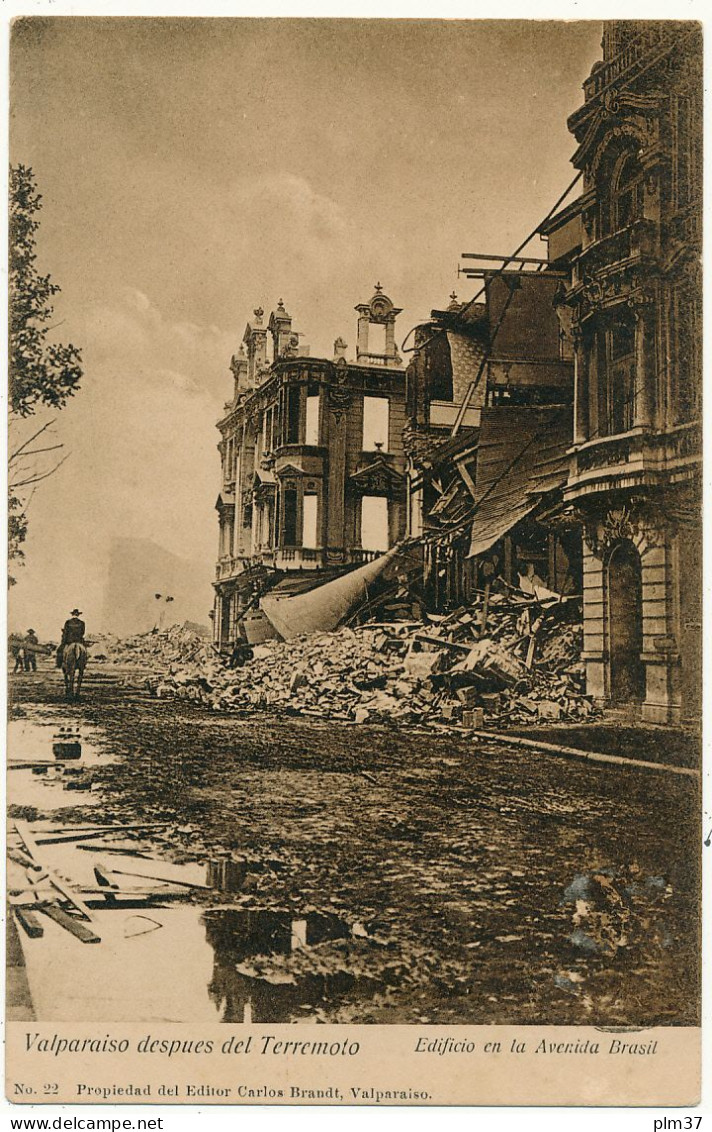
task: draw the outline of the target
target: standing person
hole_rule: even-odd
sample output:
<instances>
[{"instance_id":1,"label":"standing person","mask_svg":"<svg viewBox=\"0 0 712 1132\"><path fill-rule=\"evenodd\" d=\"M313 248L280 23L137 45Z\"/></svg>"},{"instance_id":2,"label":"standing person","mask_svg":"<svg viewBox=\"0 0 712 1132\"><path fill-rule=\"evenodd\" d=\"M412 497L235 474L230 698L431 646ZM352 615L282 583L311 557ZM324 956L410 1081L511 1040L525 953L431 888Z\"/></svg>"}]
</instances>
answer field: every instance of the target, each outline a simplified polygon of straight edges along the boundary
<instances>
[{"instance_id":1,"label":"standing person","mask_svg":"<svg viewBox=\"0 0 712 1132\"><path fill-rule=\"evenodd\" d=\"M39 645L39 641L34 629L28 629L24 641L24 663L25 671L37 672L37 649Z\"/></svg>"},{"instance_id":2,"label":"standing person","mask_svg":"<svg viewBox=\"0 0 712 1132\"><path fill-rule=\"evenodd\" d=\"M11 654L15 662L13 673L16 673L24 670L25 658L24 639L21 643L16 640L11 645Z\"/></svg>"}]
</instances>

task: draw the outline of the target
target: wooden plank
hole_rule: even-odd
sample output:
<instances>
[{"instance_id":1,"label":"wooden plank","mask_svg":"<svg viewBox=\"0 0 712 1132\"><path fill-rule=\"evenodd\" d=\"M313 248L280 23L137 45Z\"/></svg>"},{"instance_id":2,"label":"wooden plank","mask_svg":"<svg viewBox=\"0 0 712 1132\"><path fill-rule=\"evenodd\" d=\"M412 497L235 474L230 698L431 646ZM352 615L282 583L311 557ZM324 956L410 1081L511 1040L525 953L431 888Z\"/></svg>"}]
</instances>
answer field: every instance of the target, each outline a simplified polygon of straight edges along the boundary
<instances>
[{"instance_id":1,"label":"wooden plank","mask_svg":"<svg viewBox=\"0 0 712 1132\"><path fill-rule=\"evenodd\" d=\"M436 645L442 648L447 648L469 653L475 645L474 641L467 645L451 641L445 638L440 638L421 633L414 636L415 640L422 641Z\"/></svg>"},{"instance_id":2,"label":"wooden plank","mask_svg":"<svg viewBox=\"0 0 712 1132\"><path fill-rule=\"evenodd\" d=\"M37 903L41 903L44 898L40 894L40 887L43 881L46 877L46 872L42 869L38 870L33 864L25 870L25 875L27 879L28 885L27 891L32 893ZM55 891L49 885L49 892Z\"/></svg>"},{"instance_id":3,"label":"wooden plank","mask_svg":"<svg viewBox=\"0 0 712 1132\"><path fill-rule=\"evenodd\" d=\"M165 884L209 891L212 890L212 886L205 884L150 874L130 871L123 869L111 869L110 872L114 875L128 876L148 880L157 881Z\"/></svg>"},{"instance_id":4,"label":"wooden plank","mask_svg":"<svg viewBox=\"0 0 712 1132\"><path fill-rule=\"evenodd\" d=\"M54 760L32 760L20 759L14 760L10 759L7 763L7 770L20 769L24 770L43 767L55 767L59 764Z\"/></svg>"},{"instance_id":5,"label":"wooden plank","mask_svg":"<svg viewBox=\"0 0 712 1132\"><path fill-rule=\"evenodd\" d=\"M490 579L486 581L484 589L484 595L482 612L478 635L482 639L485 635L488 617L491 585Z\"/></svg>"},{"instance_id":6,"label":"wooden plank","mask_svg":"<svg viewBox=\"0 0 712 1132\"><path fill-rule=\"evenodd\" d=\"M93 905L101 908L105 907L103 901L122 898L127 901L157 899L162 900L183 897L185 892L175 886L166 885L165 889L152 888L122 889L118 888L82 886L79 894ZM14 907L35 907L41 910L47 904L55 903L57 899L56 889L48 887L37 894L30 888L8 895L8 903Z\"/></svg>"},{"instance_id":7,"label":"wooden plank","mask_svg":"<svg viewBox=\"0 0 712 1132\"><path fill-rule=\"evenodd\" d=\"M118 885L111 880L109 878L106 873L106 866L99 862L94 865L94 874L99 885L109 889L118 889Z\"/></svg>"},{"instance_id":8,"label":"wooden plank","mask_svg":"<svg viewBox=\"0 0 712 1132\"><path fill-rule=\"evenodd\" d=\"M93 921L94 917L89 909L71 888L68 884L63 881L53 870L47 867L46 863L42 860L39 848L26 822L16 819L15 828L24 844L26 849L37 865L41 867L44 874L50 882L65 898L71 904L89 921Z\"/></svg>"},{"instance_id":9,"label":"wooden plank","mask_svg":"<svg viewBox=\"0 0 712 1132\"><path fill-rule=\"evenodd\" d=\"M27 908L16 907L14 911L16 919L27 935L31 938L41 938L44 933L44 929L35 912Z\"/></svg>"},{"instance_id":10,"label":"wooden plank","mask_svg":"<svg viewBox=\"0 0 712 1132\"><path fill-rule=\"evenodd\" d=\"M517 263L524 264L531 263L539 265L550 266L551 260L531 257L521 257L514 255L489 255L482 253L461 253L461 258L468 259L473 259L481 261L499 261L505 264L510 263Z\"/></svg>"},{"instance_id":11,"label":"wooden plank","mask_svg":"<svg viewBox=\"0 0 712 1132\"><path fill-rule=\"evenodd\" d=\"M136 831L151 828L164 828L172 823L167 822L147 822L139 824L79 824L63 825L59 823L35 824L32 830L32 834L45 833L65 833L79 831L107 832L112 831Z\"/></svg>"},{"instance_id":12,"label":"wooden plank","mask_svg":"<svg viewBox=\"0 0 712 1132\"><path fill-rule=\"evenodd\" d=\"M85 924L71 916L57 905L49 904L42 907L42 912L72 934L83 943L101 943L101 937Z\"/></svg>"},{"instance_id":13,"label":"wooden plank","mask_svg":"<svg viewBox=\"0 0 712 1132\"><path fill-rule=\"evenodd\" d=\"M80 832L73 834L61 834L55 837L37 836L36 841L37 845L51 845L91 840L97 837L97 833L93 830L88 832ZM106 834L101 834L101 836L106 836Z\"/></svg>"},{"instance_id":14,"label":"wooden plank","mask_svg":"<svg viewBox=\"0 0 712 1132\"><path fill-rule=\"evenodd\" d=\"M32 833L38 845L60 843L106 837L112 834L122 834L132 831L141 831L145 829L158 827L165 828L168 823L150 823L146 825L105 826L67 827L56 827L56 832L52 829L35 829Z\"/></svg>"}]
</instances>

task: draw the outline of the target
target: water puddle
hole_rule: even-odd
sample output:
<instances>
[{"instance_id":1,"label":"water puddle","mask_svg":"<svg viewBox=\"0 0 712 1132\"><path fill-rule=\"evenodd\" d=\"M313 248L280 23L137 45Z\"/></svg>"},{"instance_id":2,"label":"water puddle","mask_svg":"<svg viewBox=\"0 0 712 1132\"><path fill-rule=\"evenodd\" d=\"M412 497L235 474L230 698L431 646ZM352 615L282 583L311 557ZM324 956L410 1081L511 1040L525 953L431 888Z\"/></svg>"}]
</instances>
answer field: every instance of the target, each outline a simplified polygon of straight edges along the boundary
<instances>
[{"instance_id":1,"label":"water puddle","mask_svg":"<svg viewBox=\"0 0 712 1132\"><path fill-rule=\"evenodd\" d=\"M43 811L51 811L81 805L95 805L99 800L98 794L91 789L91 777L85 772L94 768L107 765L113 761L113 757L104 752L98 741L99 733L89 728L70 726L59 717L55 720L48 719L45 723L24 719L10 720L7 731L8 757L8 799L11 804L21 807L30 807Z\"/></svg>"},{"instance_id":2,"label":"water puddle","mask_svg":"<svg viewBox=\"0 0 712 1132\"><path fill-rule=\"evenodd\" d=\"M253 1022L318 1021L319 1008L353 988L356 980L343 971L328 975L311 973L285 982L247 975L238 969L252 958L283 955L330 940L350 939L350 928L335 916L308 914L298 918L286 912L233 909L204 909L187 905L126 910L95 910L93 928L101 937L100 944L83 944L46 916L40 916L44 930L43 938L31 939L20 933L35 1014L38 1021Z\"/></svg>"},{"instance_id":3,"label":"water puddle","mask_svg":"<svg viewBox=\"0 0 712 1132\"><path fill-rule=\"evenodd\" d=\"M214 952L214 969L208 992L220 1015L220 1020L228 1023L257 1022L285 1022L299 1016L307 1020L314 1016L314 1007L348 990L355 981L344 972L328 974L305 973L300 975L288 973L278 965L270 965L270 958L309 948L328 940L350 939L350 927L336 916L311 913L297 919L288 913L258 910L216 909L203 913L206 938ZM260 962L257 968L249 961L259 956Z\"/></svg>"}]
</instances>

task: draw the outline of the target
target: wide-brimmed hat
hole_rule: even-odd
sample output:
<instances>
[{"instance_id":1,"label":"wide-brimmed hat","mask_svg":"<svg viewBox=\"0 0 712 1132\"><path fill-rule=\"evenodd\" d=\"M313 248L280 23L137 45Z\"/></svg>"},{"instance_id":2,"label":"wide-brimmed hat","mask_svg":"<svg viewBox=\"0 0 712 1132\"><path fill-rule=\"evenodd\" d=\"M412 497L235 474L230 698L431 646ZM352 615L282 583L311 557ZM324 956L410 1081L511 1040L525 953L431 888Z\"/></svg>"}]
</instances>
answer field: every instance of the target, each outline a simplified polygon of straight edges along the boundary
<instances>
[{"instance_id":1,"label":"wide-brimmed hat","mask_svg":"<svg viewBox=\"0 0 712 1132\"><path fill-rule=\"evenodd\" d=\"M76 608L71 611L71 615L73 616L77 616L81 615L81 611Z\"/></svg>"}]
</instances>

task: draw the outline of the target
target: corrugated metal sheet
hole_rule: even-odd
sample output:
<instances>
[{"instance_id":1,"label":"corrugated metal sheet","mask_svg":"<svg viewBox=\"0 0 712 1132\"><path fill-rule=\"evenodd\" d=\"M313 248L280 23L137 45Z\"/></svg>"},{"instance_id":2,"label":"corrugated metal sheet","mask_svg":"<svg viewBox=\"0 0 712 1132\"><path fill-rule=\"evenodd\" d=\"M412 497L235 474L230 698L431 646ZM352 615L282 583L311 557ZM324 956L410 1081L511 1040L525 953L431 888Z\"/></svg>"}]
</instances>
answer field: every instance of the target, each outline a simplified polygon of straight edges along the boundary
<instances>
[{"instance_id":1,"label":"corrugated metal sheet","mask_svg":"<svg viewBox=\"0 0 712 1132\"><path fill-rule=\"evenodd\" d=\"M382 581L397 577L399 570L409 569L420 560L415 551L400 544L373 561L349 573L302 594L289 597L270 594L261 597L260 606L281 637L286 640L309 633L331 631L368 599L373 587Z\"/></svg>"},{"instance_id":2,"label":"corrugated metal sheet","mask_svg":"<svg viewBox=\"0 0 712 1132\"><path fill-rule=\"evenodd\" d=\"M546 493L563 486L568 476L568 458L565 453L572 443L571 409L566 407L497 406L483 410L479 440L476 509L473 521L471 544L468 557L476 556L485 552L536 507Z\"/></svg>"}]
</instances>

